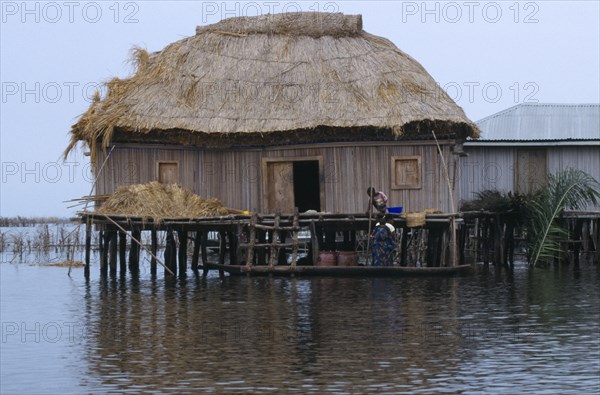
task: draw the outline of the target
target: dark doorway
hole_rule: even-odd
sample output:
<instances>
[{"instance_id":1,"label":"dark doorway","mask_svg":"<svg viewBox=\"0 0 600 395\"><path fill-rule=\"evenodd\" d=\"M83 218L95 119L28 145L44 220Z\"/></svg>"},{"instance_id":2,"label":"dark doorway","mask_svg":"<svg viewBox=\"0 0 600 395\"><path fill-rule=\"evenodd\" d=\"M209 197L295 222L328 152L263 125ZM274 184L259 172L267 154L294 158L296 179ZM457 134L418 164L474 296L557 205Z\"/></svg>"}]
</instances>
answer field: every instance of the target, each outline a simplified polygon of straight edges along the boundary
<instances>
[{"instance_id":1,"label":"dark doorway","mask_svg":"<svg viewBox=\"0 0 600 395\"><path fill-rule=\"evenodd\" d=\"M299 212L304 212L308 210L312 210L321 211L319 169L319 162L315 160L311 161L293 161L293 172L294 194L295 206L298 207Z\"/></svg>"}]
</instances>

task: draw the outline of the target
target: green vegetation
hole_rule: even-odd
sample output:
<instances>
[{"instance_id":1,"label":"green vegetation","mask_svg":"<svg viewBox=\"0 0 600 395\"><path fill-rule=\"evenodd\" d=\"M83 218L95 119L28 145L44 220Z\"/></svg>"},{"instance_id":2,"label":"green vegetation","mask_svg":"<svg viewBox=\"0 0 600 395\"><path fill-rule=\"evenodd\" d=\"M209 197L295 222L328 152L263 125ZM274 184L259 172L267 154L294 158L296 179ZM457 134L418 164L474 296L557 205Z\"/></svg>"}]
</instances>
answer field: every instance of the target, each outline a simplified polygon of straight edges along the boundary
<instances>
[{"instance_id":1,"label":"green vegetation","mask_svg":"<svg viewBox=\"0 0 600 395\"><path fill-rule=\"evenodd\" d=\"M565 209L580 210L584 209L589 205L597 205L600 200L600 183L588 174L580 170L572 169L566 169L556 174L549 176L548 186L541 191L528 205L527 229L529 265L533 267L550 262L555 256L561 252L560 240L568 238L568 230L562 227L558 220Z\"/></svg>"},{"instance_id":2,"label":"green vegetation","mask_svg":"<svg viewBox=\"0 0 600 395\"><path fill-rule=\"evenodd\" d=\"M486 190L477 194L477 198L462 205L460 211L481 211L498 214L506 224L521 230L526 235L526 241L528 262L531 267L547 264L562 252L560 241L569 238L568 230L561 226L560 218L565 210L582 210L592 205L597 205L600 201L600 183L588 174L580 170L570 168L550 176L546 187L533 194L505 193L494 190Z\"/></svg>"}]
</instances>

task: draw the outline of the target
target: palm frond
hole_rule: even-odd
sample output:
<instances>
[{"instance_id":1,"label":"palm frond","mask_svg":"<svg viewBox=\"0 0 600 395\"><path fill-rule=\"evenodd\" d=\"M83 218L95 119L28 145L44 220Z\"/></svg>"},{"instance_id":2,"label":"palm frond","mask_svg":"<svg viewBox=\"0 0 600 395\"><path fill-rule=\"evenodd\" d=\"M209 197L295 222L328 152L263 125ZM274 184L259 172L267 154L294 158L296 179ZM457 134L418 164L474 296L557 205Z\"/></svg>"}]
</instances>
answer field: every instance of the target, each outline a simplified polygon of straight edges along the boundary
<instances>
[{"instance_id":1,"label":"palm frond","mask_svg":"<svg viewBox=\"0 0 600 395\"><path fill-rule=\"evenodd\" d=\"M537 195L530 205L530 214L528 230L528 234L530 249L530 257L529 262L531 266L535 266L540 262L548 262L555 256L561 252L560 240L568 237L568 231L559 225L557 220L565 209L580 210L589 205L597 205L600 200L600 183L588 174L580 170L570 168L550 176L547 188Z\"/></svg>"}]
</instances>

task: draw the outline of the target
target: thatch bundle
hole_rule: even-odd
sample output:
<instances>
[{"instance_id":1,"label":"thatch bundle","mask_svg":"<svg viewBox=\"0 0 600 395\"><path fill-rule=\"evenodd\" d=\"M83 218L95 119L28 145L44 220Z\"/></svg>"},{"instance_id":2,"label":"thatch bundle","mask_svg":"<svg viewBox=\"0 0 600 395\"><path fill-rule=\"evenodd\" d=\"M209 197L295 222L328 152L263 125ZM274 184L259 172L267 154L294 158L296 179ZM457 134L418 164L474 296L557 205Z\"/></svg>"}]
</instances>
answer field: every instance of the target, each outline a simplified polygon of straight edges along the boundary
<instances>
[{"instance_id":1,"label":"thatch bundle","mask_svg":"<svg viewBox=\"0 0 600 395\"><path fill-rule=\"evenodd\" d=\"M288 13L262 16L230 18L215 24L197 28L197 35L172 43L159 52L150 54L142 49L134 49L135 75L126 79L114 79L107 83L107 94L105 98L96 97L90 107L72 128L72 138L67 153L80 141L84 141L95 151L97 144L108 146L111 141L145 141L190 144L186 136L202 136L203 140L194 140L193 144L245 140L245 144L271 144L270 137L288 133L295 141L328 141L332 132L360 131L365 137L353 135L353 139L373 139L369 131L385 132L394 139L412 130L430 137L433 128L438 136L453 134L463 137L478 137L478 129L418 62L400 50L388 40L362 31L362 17L339 14L313 13ZM329 130L329 134L321 135L323 130Z\"/></svg>"},{"instance_id":2,"label":"thatch bundle","mask_svg":"<svg viewBox=\"0 0 600 395\"><path fill-rule=\"evenodd\" d=\"M288 13L275 15L271 14L249 17L230 18L208 26L197 26L196 35L208 32L243 35L254 34L282 34L292 36L307 36L315 38L326 36L338 37L359 35L362 31L362 15L345 15L341 13L328 13L307 12L303 13Z\"/></svg>"},{"instance_id":3,"label":"thatch bundle","mask_svg":"<svg viewBox=\"0 0 600 395\"><path fill-rule=\"evenodd\" d=\"M151 218L155 221L159 221L165 218L176 218L180 217L191 218L210 217L230 214L228 209L216 198L206 200L185 188L175 184L164 184L157 182L152 182L147 184L139 184L119 187L96 211L101 214L126 216L146 218Z\"/></svg>"}]
</instances>

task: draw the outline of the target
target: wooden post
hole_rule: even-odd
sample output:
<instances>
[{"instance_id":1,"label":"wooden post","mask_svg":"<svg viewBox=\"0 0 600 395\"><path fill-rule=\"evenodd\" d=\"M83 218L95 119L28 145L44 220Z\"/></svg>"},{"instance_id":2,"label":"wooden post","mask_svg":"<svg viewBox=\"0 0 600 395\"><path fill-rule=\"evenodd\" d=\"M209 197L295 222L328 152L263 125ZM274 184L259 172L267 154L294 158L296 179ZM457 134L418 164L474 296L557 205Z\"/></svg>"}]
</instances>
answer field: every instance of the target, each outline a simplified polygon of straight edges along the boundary
<instances>
[{"instance_id":1,"label":"wooden post","mask_svg":"<svg viewBox=\"0 0 600 395\"><path fill-rule=\"evenodd\" d=\"M117 236L118 234L116 230L114 230L109 233L110 240L109 243L109 267L111 275L115 275L117 268L117 252L118 240Z\"/></svg>"},{"instance_id":2,"label":"wooden post","mask_svg":"<svg viewBox=\"0 0 600 395\"><path fill-rule=\"evenodd\" d=\"M157 265L156 256L158 247L157 244L157 233L156 229L153 228L151 231L151 251L152 255L151 260L151 276L155 276L157 272Z\"/></svg>"},{"instance_id":3,"label":"wooden post","mask_svg":"<svg viewBox=\"0 0 600 395\"><path fill-rule=\"evenodd\" d=\"M279 230L280 215L279 211L275 217L273 230L271 234L271 239L270 241L271 243L269 261L269 268L273 268L278 255L277 253L278 251L277 246Z\"/></svg>"},{"instance_id":4,"label":"wooden post","mask_svg":"<svg viewBox=\"0 0 600 395\"><path fill-rule=\"evenodd\" d=\"M126 233L125 233L121 231L119 233L119 266L120 274L123 275L126 273L127 264L126 263L126 253L127 237Z\"/></svg>"},{"instance_id":5,"label":"wooden post","mask_svg":"<svg viewBox=\"0 0 600 395\"><path fill-rule=\"evenodd\" d=\"M188 236L186 231L182 229L182 230L178 231L179 247L179 253L178 257L179 265L179 276L185 276L187 271L187 244Z\"/></svg>"},{"instance_id":6,"label":"wooden post","mask_svg":"<svg viewBox=\"0 0 600 395\"><path fill-rule=\"evenodd\" d=\"M166 237L165 256L165 264L174 275L178 274L177 273L177 266L175 261L176 251L175 242L172 229L167 229ZM164 274L169 274L166 270Z\"/></svg>"},{"instance_id":7,"label":"wooden post","mask_svg":"<svg viewBox=\"0 0 600 395\"><path fill-rule=\"evenodd\" d=\"M201 232L197 230L195 233L194 242L194 246L193 250L191 268L194 273L197 273L198 268L199 254L202 236L202 232Z\"/></svg>"},{"instance_id":8,"label":"wooden post","mask_svg":"<svg viewBox=\"0 0 600 395\"><path fill-rule=\"evenodd\" d=\"M108 249L110 238L110 231L101 231L101 238L100 242L101 246L101 263L100 268L101 272L101 276L107 276L108 272L108 255L109 247Z\"/></svg>"},{"instance_id":9,"label":"wooden post","mask_svg":"<svg viewBox=\"0 0 600 395\"><path fill-rule=\"evenodd\" d=\"M220 265L224 265L225 263L225 256L227 247L226 232L224 231L220 231L219 234L219 259L218 261ZM224 277L224 272L223 270L219 270L219 275L221 278Z\"/></svg>"},{"instance_id":10,"label":"wooden post","mask_svg":"<svg viewBox=\"0 0 600 395\"><path fill-rule=\"evenodd\" d=\"M581 240L583 224L583 220L579 219L574 219L574 228L572 240L573 244L574 265L579 267L580 258Z\"/></svg>"},{"instance_id":11,"label":"wooden post","mask_svg":"<svg viewBox=\"0 0 600 395\"><path fill-rule=\"evenodd\" d=\"M219 255L218 262L221 266L225 264L225 258L227 247L227 236L225 231L220 231L219 234Z\"/></svg>"},{"instance_id":12,"label":"wooden post","mask_svg":"<svg viewBox=\"0 0 600 395\"><path fill-rule=\"evenodd\" d=\"M584 253L589 253L589 248L590 242L589 244L590 238L590 233L589 231L590 227L590 223L589 219L585 220L582 226L582 248Z\"/></svg>"},{"instance_id":13,"label":"wooden post","mask_svg":"<svg viewBox=\"0 0 600 395\"><path fill-rule=\"evenodd\" d=\"M458 264L462 266L465 262L465 254L466 244L467 234L468 230L466 222L463 222L459 229L460 229L459 246L459 260Z\"/></svg>"},{"instance_id":14,"label":"wooden post","mask_svg":"<svg viewBox=\"0 0 600 395\"><path fill-rule=\"evenodd\" d=\"M130 243L129 265L129 269L131 273L139 273L139 266L140 248L139 244L135 242ZM140 236L141 234L140 230L132 229L131 234L132 238L136 240L140 240Z\"/></svg>"},{"instance_id":15,"label":"wooden post","mask_svg":"<svg viewBox=\"0 0 600 395\"><path fill-rule=\"evenodd\" d=\"M277 258L278 265L283 265L287 264L286 253L286 247L281 245L278 249ZM279 243L285 245L287 240L288 232L282 229L279 233Z\"/></svg>"},{"instance_id":16,"label":"wooden post","mask_svg":"<svg viewBox=\"0 0 600 395\"><path fill-rule=\"evenodd\" d=\"M253 264L254 256L255 242L256 234L256 230L255 226L257 221L257 213L252 213L249 229L248 244L246 256L246 266L250 268Z\"/></svg>"},{"instance_id":17,"label":"wooden post","mask_svg":"<svg viewBox=\"0 0 600 395\"><path fill-rule=\"evenodd\" d=\"M318 235L317 233L316 226L314 221L311 221L310 224L311 241L312 253L312 264L315 265L317 264L319 256L319 252L320 248Z\"/></svg>"},{"instance_id":18,"label":"wooden post","mask_svg":"<svg viewBox=\"0 0 600 395\"><path fill-rule=\"evenodd\" d=\"M436 228L431 227L428 229L427 244L427 262L426 266L431 267L437 266L438 262L437 258L439 253L440 243L440 231Z\"/></svg>"},{"instance_id":19,"label":"wooden post","mask_svg":"<svg viewBox=\"0 0 600 395\"><path fill-rule=\"evenodd\" d=\"M443 267L447 266L448 243L450 246L450 258L451 266L455 266L455 251L452 246L452 240L448 239L456 236L452 236L452 227L449 233L448 230L445 226L441 233L440 240L439 242L441 246L439 249L438 254L439 257L437 266ZM453 227L455 225L451 223L450 226Z\"/></svg>"},{"instance_id":20,"label":"wooden post","mask_svg":"<svg viewBox=\"0 0 600 395\"><path fill-rule=\"evenodd\" d=\"M455 216L453 215L450 219L450 241L449 239L450 245L450 265L448 266L455 267L459 258L459 244L457 236L457 225ZM446 255L444 249L444 261ZM446 262L441 266L446 266Z\"/></svg>"},{"instance_id":21,"label":"wooden post","mask_svg":"<svg viewBox=\"0 0 600 395\"><path fill-rule=\"evenodd\" d=\"M401 263L399 263L403 266L408 266L407 258L408 236L409 228L405 227L402 228L401 249Z\"/></svg>"},{"instance_id":22,"label":"wooden post","mask_svg":"<svg viewBox=\"0 0 600 395\"><path fill-rule=\"evenodd\" d=\"M227 232L227 236L229 244L229 264L231 265L238 264L238 256L239 258L238 250L238 246L237 239L240 231L237 226L235 227L236 231L235 232L231 230Z\"/></svg>"},{"instance_id":23,"label":"wooden post","mask_svg":"<svg viewBox=\"0 0 600 395\"><path fill-rule=\"evenodd\" d=\"M234 237L234 242L231 248L235 247L234 252L235 250L235 256L232 262L232 264L241 265L242 263L241 237L243 232L243 228L241 224L240 223L236 224L236 231Z\"/></svg>"},{"instance_id":24,"label":"wooden post","mask_svg":"<svg viewBox=\"0 0 600 395\"><path fill-rule=\"evenodd\" d=\"M84 275L86 279L89 279L90 275L90 266L91 244L91 226L92 226L89 221L89 219L86 219L85 240L85 264Z\"/></svg>"},{"instance_id":25,"label":"wooden post","mask_svg":"<svg viewBox=\"0 0 600 395\"><path fill-rule=\"evenodd\" d=\"M490 222L489 218L485 218L482 225L482 252L482 256L484 265L489 265L488 253L489 255L489 241L492 236Z\"/></svg>"},{"instance_id":26,"label":"wooden post","mask_svg":"<svg viewBox=\"0 0 600 395\"><path fill-rule=\"evenodd\" d=\"M298 216L299 216L298 208L296 207L295 207L293 220L292 225L294 229L292 230L293 238L293 246L291 266L293 269L297 266L296 265L298 254L299 242L298 238L299 226L299 220Z\"/></svg>"},{"instance_id":27,"label":"wooden post","mask_svg":"<svg viewBox=\"0 0 600 395\"><path fill-rule=\"evenodd\" d=\"M481 262L482 260L481 249L481 231L480 218L478 217L476 218L475 219L474 234L475 240L475 247L476 251L475 252L476 262Z\"/></svg>"},{"instance_id":28,"label":"wooden post","mask_svg":"<svg viewBox=\"0 0 600 395\"><path fill-rule=\"evenodd\" d=\"M203 266L203 276L207 276L209 270L208 267L208 258L207 247L208 233L209 232L206 231L202 232L201 241L201 250Z\"/></svg>"},{"instance_id":29,"label":"wooden post","mask_svg":"<svg viewBox=\"0 0 600 395\"><path fill-rule=\"evenodd\" d=\"M503 265L503 245L502 241L503 235L503 222L498 214L494 218L494 248L493 263L499 266Z\"/></svg>"},{"instance_id":30,"label":"wooden post","mask_svg":"<svg viewBox=\"0 0 600 395\"><path fill-rule=\"evenodd\" d=\"M513 244L514 230L514 226L512 220L508 220L506 224L504 235L504 240L503 263L504 266L508 267L509 261L512 265L512 251L514 248Z\"/></svg>"},{"instance_id":31,"label":"wooden post","mask_svg":"<svg viewBox=\"0 0 600 395\"><path fill-rule=\"evenodd\" d=\"M257 262L255 262L259 265L264 265L266 264L267 256L267 249L264 247L260 247L256 252L256 256ZM258 230L257 233L258 240L258 244L266 244L266 231L262 230Z\"/></svg>"}]
</instances>

